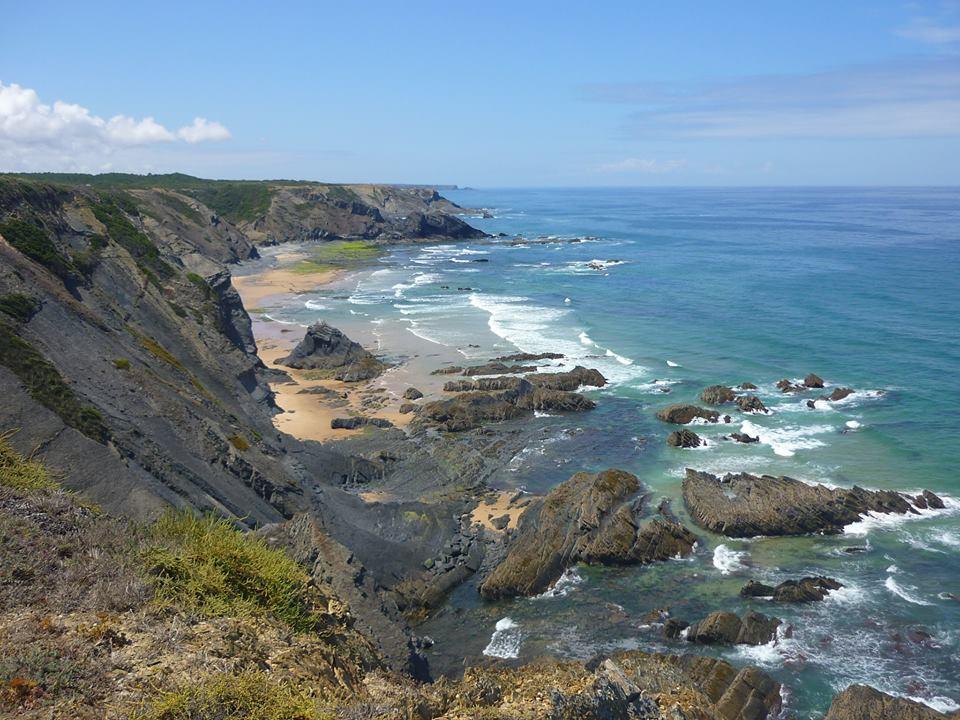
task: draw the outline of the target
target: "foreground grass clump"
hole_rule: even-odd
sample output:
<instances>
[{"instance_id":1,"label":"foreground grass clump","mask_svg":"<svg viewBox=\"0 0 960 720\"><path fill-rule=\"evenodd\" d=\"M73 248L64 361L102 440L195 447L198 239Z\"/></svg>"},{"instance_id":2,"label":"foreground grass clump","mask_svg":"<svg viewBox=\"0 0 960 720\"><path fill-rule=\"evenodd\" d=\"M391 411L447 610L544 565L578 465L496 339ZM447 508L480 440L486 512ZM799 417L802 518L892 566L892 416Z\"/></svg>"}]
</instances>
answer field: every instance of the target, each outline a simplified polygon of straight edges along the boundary
<instances>
[{"instance_id":1,"label":"foreground grass clump","mask_svg":"<svg viewBox=\"0 0 960 720\"><path fill-rule=\"evenodd\" d=\"M156 603L163 608L191 611L203 616L273 617L298 631L309 631L317 628L321 618L311 608L308 598L308 576L300 566L281 551L271 549L259 538L239 531L228 522L210 515L199 517L185 511L169 511L156 522L151 531L156 545L146 551L149 572L154 582Z\"/></svg>"},{"instance_id":2,"label":"foreground grass clump","mask_svg":"<svg viewBox=\"0 0 960 720\"><path fill-rule=\"evenodd\" d=\"M52 480L46 467L41 463L22 456L11 447L8 441L13 432L0 433L0 485L18 490L28 491L41 490L53 490L59 487L58 483Z\"/></svg>"},{"instance_id":3,"label":"foreground grass clump","mask_svg":"<svg viewBox=\"0 0 960 720\"><path fill-rule=\"evenodd\" d=\"M320 720L328 715L319 713L316 702L290 681L277 681L260 671L247 671L237 675L215 674L196 684L185 685L179 689L162 693L134 716L135 720Z\"/></svg>"}]
</instances>

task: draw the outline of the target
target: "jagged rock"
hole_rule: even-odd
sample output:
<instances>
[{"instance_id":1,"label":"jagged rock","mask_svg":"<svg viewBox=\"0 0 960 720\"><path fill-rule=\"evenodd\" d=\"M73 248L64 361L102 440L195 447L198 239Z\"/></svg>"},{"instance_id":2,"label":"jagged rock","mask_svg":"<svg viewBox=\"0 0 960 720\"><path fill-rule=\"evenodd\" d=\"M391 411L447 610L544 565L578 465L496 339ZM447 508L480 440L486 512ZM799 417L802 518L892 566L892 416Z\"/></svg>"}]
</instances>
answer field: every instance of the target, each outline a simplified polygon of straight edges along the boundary
<instances>
[{"instance_id":1,"label":"jagged rock","mask_svg":"<svg viewBox=\"0 0 960 720\"><path fill-rule=\"evenodd\" d=\"M666 441L669 446L681 448L693 448L701 446L701 439L697 434L690 430L686 429L674 431L669 434Z\"/></svg>"},{"instance_id":2,"label":"jagged rock","mask_svg":"<svg viewBox=\"0 0 960 720\"><path fill-rule=\"evenodd\" d=\"M730 438L734 441L747 444L759 442L759 436L751 436L746 433L731 433Z\"/></svg>"},{"instance_id":3,"label":"jagged rock","mask_svg":"<svg viewBox=\"0 0 960 720\"><path fill-rule=\"evenodd\" d=\"M386 366L378 360L372 356L358 362L352 363L336 370L333 378L346 382L357 382L371 379L378 376L382 373Z\"/></svg>"},{"instance_id":4,"label":"jagged rock","mask_svg":"<svg viewBox=\"0 0 960 720\"><path fill-rule=\"evenodd\" d=\"M664 623L664 636L669 639L675 639L680 638L684 630L688 628L690 624L684 620L669 618Z\"/></svg>"},{"instance_id":5,"label":"jagged rock","mask_svg":"<svg viewBox=\"0 0 960 720\"><path fill-rule=\"evenodd\" d=\"M597 474L579 473L557 487L545 497L533 501L523 514L505 557L492 571L480 588L481 594L488 599L537 594L547 589L569 567L578 562L609 564L647 563L690 554L696 537L678 523L657 519L641 524L642 503L636 498L641 485L637 477L621 470L608 470Z\"/></svg>"},{"instance_id":6,"label":"jagged rock","mask_svg":"<svg viewBox=\"0 0 960 720\"><path fill-rule=\"evenodd\" d=\"M744 382L738 386L740 390L754 390L758 389L756 385L750 382Z\"/></svg>"},{"instance_id":7,"label":"jagged rock","mask_svg":"<svg viewBox=\"0 0 960 720\"><path fill-rule=\"evenodd\" d=\"M335 418L331 420L331 429L349 429L347 430L357 429L366 426L373 426L383 428L393 427L393 423L386 419L382 418L375 418L358 416L343 418Z\"/></svg>"},{"instance_id":8,"label":"jagged rock","mask_svg":"<svg viewBox=\"0 0 960 720\"><path fill-rule=\"evenodd\" d=\"M509 514L504 514L504 515L494 518L490 521L493 527L498 530L502 530L506 528L509 524L510 518Z\"/></svg>"},{"instance_id":9,"label":"jagged rock","mask_svg":"<svg viewBox=\"0 0 960 720\"><path fill-rule=\"evenodd\" d=\"M951 717L960 717L958 713L947 714L941 713L921 703L909 699L892 696L865 685L851 685L835 696L824 720L944 720Z\"/></svg>"},{"instance_id":10,"label":"jagged rock","mask_svg":"<svg viewBox=\"0 0 960 720\"><path fill-rule=\"evenodd\" d=\"M535 385L553 390L574 391L583 386L603 387L607 383L604 377L597 369L589 369L582 366L576 366L572 371L554 373L537 373L526 375L525 379Z\"/></svg>"},{"instance_id":11,"label":"jagged rock","mask_svg":"<svg viewBox=\"0 0 960 720\"><path fill-rule=\"evenodd\" d=\"M515 398L506 393L464 392L452 398L430 402L422 405L419 418L437 425L445 430L453 432L462 431L480 427L487 423L504 421L519 418L528 413L516 405Z\"/></svg>"},{"instance_id":12,"label":"jagged rock","mask_svg":"<svg viewBox=\"0 0 960 720\"><path fill-rule=\"evenodd\" d=\"M719 412L703 408L689 404L673 404L659 410L656 414L657 418L664 422L675 424L688 424L698 417L713 423L718 422L719 416Z\"/></svg>"},{"instance_id":13,"label":"jagged rock","mask_svg":"<svg viewBox=\"0 0 960 720\"><path fill-rule=\"evenodd\" d=\"M755 395L746 395L742 396L738 396L735 401L740 410L744 412L761 412L766 413L768 411L763 402Z\"/></svg>"},{"instance_id":14,"label":"jagged rock","mask_svg":"<svg viewBox=\"0 0 960 720\"><path fill-rule=\"evenodd\" d=\"M522 362L535 361L549 359L561 359L565 356L560 353L551 352L539 353L535 354L531 353L522 352L495 358L490 362Z\"/></svg>"},{"instance_id":15,"label":"jagged rock","mask_svg":"<svg viewBox=\"0 0 960 720\"><path fill-rule=\"evenodd\" d=\"M537 387L530 393L522 395L517 401L516 406L538 412L580 412L596 408L596 403L582 394L551 389L541 387Z\"/></svg>"},{"instance_id":16,"label":"jagged rock","mask_svg":"<svg viewBox=\"0 0 960 720\"><path fill-rule=\"evenodd\" d=\"M537 368L534 366L512 365L507 365L497 362L495 363L488 363L483 365L466 367L463 371L464 376L490 375L509 374L520 374L534 372Z\"/></svg>"},{"instance_id":17,"label":"jagged rock","mask_svg":"<svg viewBox=\"0 0 960 720\"><path fill-rule=\"evenodd\" d=\"M383 371L384 367L374 356L357 343L349 339L345 334L321 321L309 327L303 339L288 356L280 360L278 364L297 369L344 369L337 375L343 375L371 377Z\"/></svg>"},{"instance_id":18,"label":"jagged rock","mask_svg":"<svg viewBox=\"0 0 960 720\"><path fill-rule=\"evenodd\" d=\"M401 404L399 408L399 413L402 414L416 413L420 411L420 406L414 403L410 402L406 402Z\"/></svg>"},{"instance_id":19,"label":"jagged rock","mask_svg":"<svg viewBox=\"0 0 960 720\"><path fill-rule=\"evenodd\" d=\"M822 396L820 399L834 402L845 399L856 391L850 388L843 387L834 389L829 395Z\"/></svg>"},{"instance_id":20,"label":"jagged rock","mask_svg":"<svg viewBox=\"0 0 960 720\"><path fill-rule=\"evenodd\" d=\"M409 400L415 400L419 399L423 397L423 393L415 387L410 387L405 390L403 394L403 398Z\"/></svg>"},{"instance_id":21,"label":"jagged rock","mask_svg":"<svg viewBox=\"0 0 960 720\"><path fill-rule=\"evenodd\" d=\"M766 644L775 638L777 629L782 623L779 619L766 616L760 613L748 612L742 619L732 612L714 612L703 620L690 626L686 634L686 641L704 644L738 644L759 645Z\"/></svg>"},{"instance_id":22,"label":"jagged rock","mask_svg":"<svg viewBox=\"0 0 960 720\"><path fill-rule=\"evenodd\" d=\"M813 373L809 373L803 380L803 385L808 388L824 388L824 381L820 377Z\"/></svg>"},{"instance_id":23,"label":"jagged rock","mask_svg":"<svg viewBox=\"0 0 960 720\"><path fill-rule=\"evenodd\" d=\"M432 375L457 374L463 372L464 368L460 366L449 366L447 367L439 368L431 372L431 376Z\"/></svg>"},{"instance_id":24,"label":"jagged rock","mask_svg":"<svg viewBox=\"0 0 960 720\"><path fill-rule=\"evenodd\" d=\"M803 391L806 389L801 385L797 385L793 383L788 379L782 379L776 383L776 387L784 393L794 393Z\"/></svg>"},{"instance_id":25,"label":"jagged rock","mask_svg":"<svg viewBox=\"0 0 960 720\"><path fill-rule=\"evenodd\" d=\"M759 535L797 535L811 533L839 533L844 526L859 520L869 512L890 513L917 513L910 497L891 490L868 491L858 487L847 489L808 484L788 477L756 476L745 473L720 477L688 468L683 484L683 497L693 519L700 527L731 537L751 537Z\"/></svg>"},{"instance_id":26,"label":"jagged rock","mask_svg":"<svg viewBox=\"0 0 960 720\"><path fill-rule=\"evenodd\" d=\"M944 509L945 505L942 499L930 491L925 489L921 494L915 497L913 502L916 507L922 509Z\"/></svg>"},{"instance_id":27,"label":"jagged rock","mask_svg":"<svg viewBox=\"0 0 960 720\"><path fill-rule=\"evenodd\" d=\"M775 590L774 586L767 585L754 580L749 580L740 591L740 595L744 597L772 597Z\"/></svg>"},{"instance_id":28,"label":"jagged rock","mask_svg":"<svg viewBox=\"0 0 960 720\"><path fill-rule=\"evenodd\" d=\"M736 399L736 395L732 389L726 386L720 385L713 385L703 390L700 397L701 401L710 405L717 405L732 402Z\"/></svg>"},{"instance_id":29,"label":"jagged rock","mask_svg":"<svg viewBox=\"0 0 960 720\"><path fill-rule=\"evenodd\" d=\"M823 600L828 595L830 591L839 589L844 586L837 581L823 576L816 577L805 577L798 581L788 580L776 586L772 595L772 599L777 602L807 602Z\"/></svg>"}]
</instances>

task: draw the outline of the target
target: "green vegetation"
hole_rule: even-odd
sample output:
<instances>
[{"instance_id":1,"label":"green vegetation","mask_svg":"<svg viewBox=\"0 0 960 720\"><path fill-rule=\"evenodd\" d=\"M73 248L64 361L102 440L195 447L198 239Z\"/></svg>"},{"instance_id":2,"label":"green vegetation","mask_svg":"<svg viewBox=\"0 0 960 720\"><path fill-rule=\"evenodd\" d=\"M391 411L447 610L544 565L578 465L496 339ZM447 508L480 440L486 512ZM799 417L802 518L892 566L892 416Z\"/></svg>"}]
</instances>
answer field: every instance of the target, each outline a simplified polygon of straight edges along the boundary
<instances>
[{"instance_id":1,"label":"green vegetation","mask_svg":"<svg viewBox=\"0 0 960 720\"><path fill-rule=\"evenodd\" d=\"M69 259L62 256L46 230L36 224L15 218L11 218L0 224L0 234L15 248L28 257L47 268L62 279L69 280L76 277L76 269Z\"/></svg>"},{"instance_id":2,"label":"green vegetation","mask_svg":"<svg viewBox=\"0 0 960 720\"><path fill-rule=\"evenodd\" d=\"M310 257L297 262L290 268L293 273L308 274L326 272L337 269L354 267L369 262L382 254L382 248L363 240L344 240L326 242L310 250Z\"/></svg>"},{"instance_id":3,"label":"green vegetation","mask_svg":"<svg viewBox=\"0 0 960 720\"><path fill-rule=\"evenodd\" d=\"M183 372L187 372L185 366L171 353L156 340L153 338L145 336L138 336L142 346L149 352L162 361Z\"/></svg>"},{"instance_id":4,"label":"green vegetation","mask_svg":"<svg viewBox=\"0 0 960 720\"><path fill-rule=\"evenodd\" d=\"M347 187L338 185L332 185L325 188L326 196L331 199L348 202L359 201L360 197L355 191Z\"/></svg>"},{"instance_id":5,"label":"green vegetation","mask_svg":"<svg viewBox=\"0 0 960 720\"><path fill-rule=\"evenodd\" d=\"M91 208L95 216L106 228L110 238L130 253L145 276L155 285L159 285L159 279L167 279L175 274L175 269L163 260L156 245L128 219L127 214L137 214L137 208L132 199L124 193L115 193L100 202L92 204Z\"/></svg>"},{"instance_id":6,"label":"green vegetation","mask_svg":"<svg viewBox=\"0 0 960 720\"><path fill-rule=\"evenodd\" d=\"M125 358L117 358L113 360L114 367L119 370L123 370L125 371L130 369L131 365L129 360Z\"/></svg>"},{"instance_id":7,"label":"green vegetation","mask_svg":"<svg viewBox=\"0 0 960 720\"><path fill-rule=\"evenodd\" d=\"M212 209L219 215L234 223L254 220L264 215L269 209L273 194L273 190L268 185L260 183L217 183L211 186L199 188L191 191L192 195Z\"/></svg>"},{"instance_id":8,"label":"green vegetation","mask_svg":"<svg viewBox=\"0 0 960 720\"><path fill-rule=\"evenodd\" d=\"M204 226L208 224L208 220L196 209L180 198L175 195L164 193L162 196L162 202L176 212L185 217L191 222L200 226Z\"/></svg>"},{"instance_id":9,"label":"green vegetation","mask_svg":"<svg viewBox=\"0 0 960 720\"><path fill-rule=\"evenodd\" d=\"M235 449L242 452L250 449L250 444L242 435L236 434L235 435L229 436L228 439Z\"/></svg>"},{"instance_id":10,"label":"green vegetation","mask_svg":"<svg viewBox=\"0 0 960 720\"><path fill-rule=\"evenodd\" d=\"M58 415L64 423L76 429L97 442L105 443L109 434L103 419L99 412L93 408L83 406L73 390L66 384L55 366L30 344L21 338L6 323L0 322L0 363L12 371L23 382L32 398Z\"/></svg>"},{"instance_id":11,"label":"green vegetation","mask_svg":"<svg viewBox=\"0 0 960 720\"><path fill-rule=\"evenodd\" d=\"M8 295L0 296L0 311L21 322L27 322L35 313L39 309L40 303L34 298L30 296L22 294L10 294Z\"/></svg>"},{"instance_id":12,"label":"green vegetation","mask_svg":"<svg viewBox=\"0 0 960 720\"><path fill-rule=\"evenodd\" d=\"M145 552L148 570L154 581L156 603L163 608L192 611L204 617L225 616L268 616L285 623L297 632L317 629L319 618L307 601L308 577L300 566L281 551L269 549L262 539L239 531L226 521L210 515L198 517L188 512L168 511L151 528L156 545Z\"/></svg>"},{"instance_id":13,"label":"green vegetation","mask_svg":"<svg viewBox=\"0 0 960 720\"><path fill-rule=\"evenodd\" d=\"M8 442L13 432L0 433L0 485L20 490L30 491L58 489L59 485L51 479L49 473L43 464L30 458L25 458L15 451Z\"/></svg>"},{"instance_id":14,"label":"green vegetation","mask_svg":"<svg viewBox=\"0 0 960 720\"><path fill-rule=\"evenodd\" d=\"M263 671L248 670L236 675L221 673L213 674L197 683L186 684L176 690L161 693L138 714L134 715L135 720L318 720L330 716L319 713L316 700L289 680L275 680Z\"/></svg>"}]
</instances>

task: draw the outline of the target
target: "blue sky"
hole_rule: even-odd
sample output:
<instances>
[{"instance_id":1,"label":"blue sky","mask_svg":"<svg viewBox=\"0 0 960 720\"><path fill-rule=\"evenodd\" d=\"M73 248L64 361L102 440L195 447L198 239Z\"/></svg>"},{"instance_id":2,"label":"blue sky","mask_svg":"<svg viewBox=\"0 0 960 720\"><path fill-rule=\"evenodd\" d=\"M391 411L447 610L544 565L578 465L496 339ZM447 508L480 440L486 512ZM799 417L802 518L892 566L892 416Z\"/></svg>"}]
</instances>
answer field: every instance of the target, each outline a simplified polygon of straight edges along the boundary
<instances>
[{"instance_id":1,"label":"blue sky","mask_svg":"<svg viewBox=\"0 0 960 720\"><path fill-rule=\"evenodd\" d=\"M479 186L960 184L960 3L844 2L431 2L246 3L4 2L0 30L0 170L182 171L209 177L443 183Z\"/></svg>"}]
</instances>

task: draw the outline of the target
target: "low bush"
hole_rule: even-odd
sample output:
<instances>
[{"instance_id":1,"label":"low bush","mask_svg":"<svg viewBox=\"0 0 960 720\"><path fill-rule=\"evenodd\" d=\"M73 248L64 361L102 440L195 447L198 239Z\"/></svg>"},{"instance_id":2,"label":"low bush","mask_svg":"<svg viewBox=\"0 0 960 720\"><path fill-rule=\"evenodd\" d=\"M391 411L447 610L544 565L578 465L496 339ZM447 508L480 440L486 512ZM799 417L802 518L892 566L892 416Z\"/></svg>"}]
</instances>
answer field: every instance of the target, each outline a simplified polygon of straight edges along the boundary
<instances>
[{"instance_id":1,"label":"low bush","mask_svg":"<svg viewBox=\"0 0 960 720\"><path fill-rule=\"evenodd\" d=\"M0 296L0 311L21 322L27 322L36 312L39 308L40 304L36 299L30 296L22 294L10 294L8 295Z\"/></svg>"}]
</instances>

